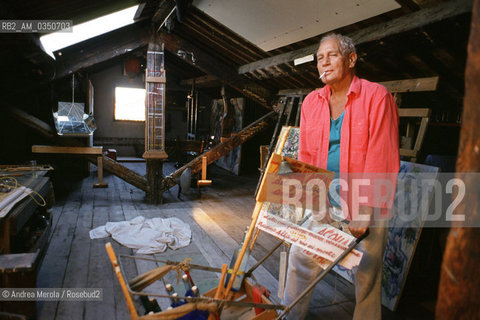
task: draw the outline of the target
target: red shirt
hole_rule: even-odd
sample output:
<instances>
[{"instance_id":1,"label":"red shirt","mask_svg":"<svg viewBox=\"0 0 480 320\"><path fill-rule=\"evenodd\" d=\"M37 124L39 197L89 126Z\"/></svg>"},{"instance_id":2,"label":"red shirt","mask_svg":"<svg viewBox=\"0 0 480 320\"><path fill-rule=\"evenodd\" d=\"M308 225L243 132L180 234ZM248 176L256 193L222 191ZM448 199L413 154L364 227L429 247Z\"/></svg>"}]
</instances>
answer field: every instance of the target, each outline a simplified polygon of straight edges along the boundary
<instances>
[{"instance_id":1,"label":"red shirt","mask_svg":"<svg viewBox=\"0 0 480 320\"><path fill-rule=\"evenodd\" d=\"M385 87L354 76L347 94L347 99L341 132L340 147L340 179L344 173L354 173L358 174L375 173L376 175L367 176L372 177L381 174L384 179L388 179L393 185L393 193L385 199L374 199L373 184L362 189L362 194L369 194L368 199L360 204L373 207L390 208L393 201L396 180L400 164L399 158L398 109L392 96ZM311 92L305 99L302 105L301 112L299 151L299 160L325 169L327 165L329 143L330 121L329 101L331 93L330 86L326 86ZM351 206L351 195L349 195L349 206Z\"/></svg>"}]
</instances>

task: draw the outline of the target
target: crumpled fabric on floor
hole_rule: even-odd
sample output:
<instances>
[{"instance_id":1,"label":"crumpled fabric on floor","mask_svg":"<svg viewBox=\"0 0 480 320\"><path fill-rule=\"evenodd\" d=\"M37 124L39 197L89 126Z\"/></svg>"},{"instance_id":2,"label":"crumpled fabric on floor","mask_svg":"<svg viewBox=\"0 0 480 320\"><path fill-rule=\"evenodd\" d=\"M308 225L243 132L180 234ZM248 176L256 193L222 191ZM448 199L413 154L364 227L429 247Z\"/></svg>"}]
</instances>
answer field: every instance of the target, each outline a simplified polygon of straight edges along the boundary
<instances>
[{"instance_id":1,"label":"crumpled fabric on floor","mask_svg":"<svg viewBox=\"0 0 480 320\"><path fill-rule=\"evenodd\" d=\"M158 218L146 219L141 215L129 221L109 222L103 226L98 227L90 231L89 235L91 239L105 238L111 235L113 239L121 244L130 248L137 249L137 254L150 254L164 252L168 247L175 250L186 246L190 243L191 237L191 231L190 226L177 218Z\"/></svg>"}]
</instances>

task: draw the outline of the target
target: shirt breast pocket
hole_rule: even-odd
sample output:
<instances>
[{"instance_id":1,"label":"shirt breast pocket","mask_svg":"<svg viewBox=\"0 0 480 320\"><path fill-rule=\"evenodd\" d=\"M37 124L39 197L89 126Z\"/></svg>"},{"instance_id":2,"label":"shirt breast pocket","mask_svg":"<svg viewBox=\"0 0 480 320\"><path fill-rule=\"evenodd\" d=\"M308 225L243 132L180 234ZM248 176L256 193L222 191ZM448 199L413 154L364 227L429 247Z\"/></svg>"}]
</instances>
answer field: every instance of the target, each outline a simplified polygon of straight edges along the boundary
<instances>
[{"instance_id":1,"label":"shirt breast pocket","mask_svg":"<svg viewBox=\"0 0 480 320\"><path fill-rule=\"evenodd\" d=\"M363 120L357 120L353 121L351 129L351 145L353 150L357 150L358 151L362 150L366 150L368 143L369 138L368 127L368 123L367 121L362 119Z\"/></svg>"},{"instance_id":2,"label":"shirt breast pocket","mask_svg":"<svg viewBox=\"0 0 480 320\"><path fill-rule=\"evenodd\" d=\"M319 150L322 137L322 132L321 128L313 126L311 126L305 130L306 136L305 142L305 146L308 151L312 153L316 153Z\"/></svg>"}]
</instances>

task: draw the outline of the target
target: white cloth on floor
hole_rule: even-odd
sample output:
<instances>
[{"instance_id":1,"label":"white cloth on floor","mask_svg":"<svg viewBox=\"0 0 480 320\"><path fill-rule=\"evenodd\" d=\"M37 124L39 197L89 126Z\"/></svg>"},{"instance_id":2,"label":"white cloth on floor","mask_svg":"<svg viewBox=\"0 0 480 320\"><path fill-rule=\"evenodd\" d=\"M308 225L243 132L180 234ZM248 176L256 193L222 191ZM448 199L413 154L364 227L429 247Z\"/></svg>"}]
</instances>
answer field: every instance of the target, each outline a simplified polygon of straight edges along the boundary
<instances>
[{"instance_id":1,"label":"white cloth on floor","mask_svg":"<svg viewBox=\"0 0 480 320\"><path fill-rule=\"evenodd\" d=\"M186 246L190 243L191 235L191 231L190 226L177 218L158 218L146 219L141 215L129 221L115 222L109 222L105 225L91 230L89 234L91 239L97 239L107 237L111 235L113 239L123 245L134 249L138 249L137 254L151 254L165 251L167 247L175 250Z\"/></svg>"}]
</instances>

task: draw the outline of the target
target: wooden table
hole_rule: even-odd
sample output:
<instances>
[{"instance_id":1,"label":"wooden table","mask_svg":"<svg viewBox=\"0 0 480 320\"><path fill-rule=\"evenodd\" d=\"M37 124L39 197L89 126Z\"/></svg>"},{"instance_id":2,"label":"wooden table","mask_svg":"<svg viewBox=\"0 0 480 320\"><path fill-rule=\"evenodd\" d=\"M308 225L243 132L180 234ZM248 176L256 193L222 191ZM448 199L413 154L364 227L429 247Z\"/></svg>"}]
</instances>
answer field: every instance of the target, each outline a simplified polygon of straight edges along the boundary
<instances>
[{"instance_id":1,"label":"wooden table","mask_svg":"<svg viewBox=\"0 0 480 320\"><path fill-rule=\"evenodd\" d=\"M0 287L7 288L36 288L36 275L40 265L47 244L51 229L51 217L49 208L53 205L53 189L49 177L46 176L46 171L32 171L4 172L0 171L2 176L13 176L21 184L35 191L45 199L46 207L40 207L29 195L16 204L4 217L0 218ZM36 305L34 301L19 301L13 302L5 301L0 304L0 318L5 315L20 314L31 318L35 318L36 310ZM12 243L12 239L23 231L35 215L39 216L41 215L45 216L46 227L39 234L34 233L35 240L30 246L23 243ZM29 247L22 251L18 248Z\"/></svg>"},{"instance_id":2,"label":"wooden table","mask_svg":"<svg viewBox=\"0 0 480 320\"><path fill-rule=\"evenodd\" d=\"M58 146L36 145L32 145L32 153L58 154L66 154L89 155L97 155L97 161L98 171L97 169L98 177L98 181L92 186L95 188L104 188L108 187L108 183L103 182L103 147L99 146L87 147L78 147Z\"/></svg>"}]
</instances>

